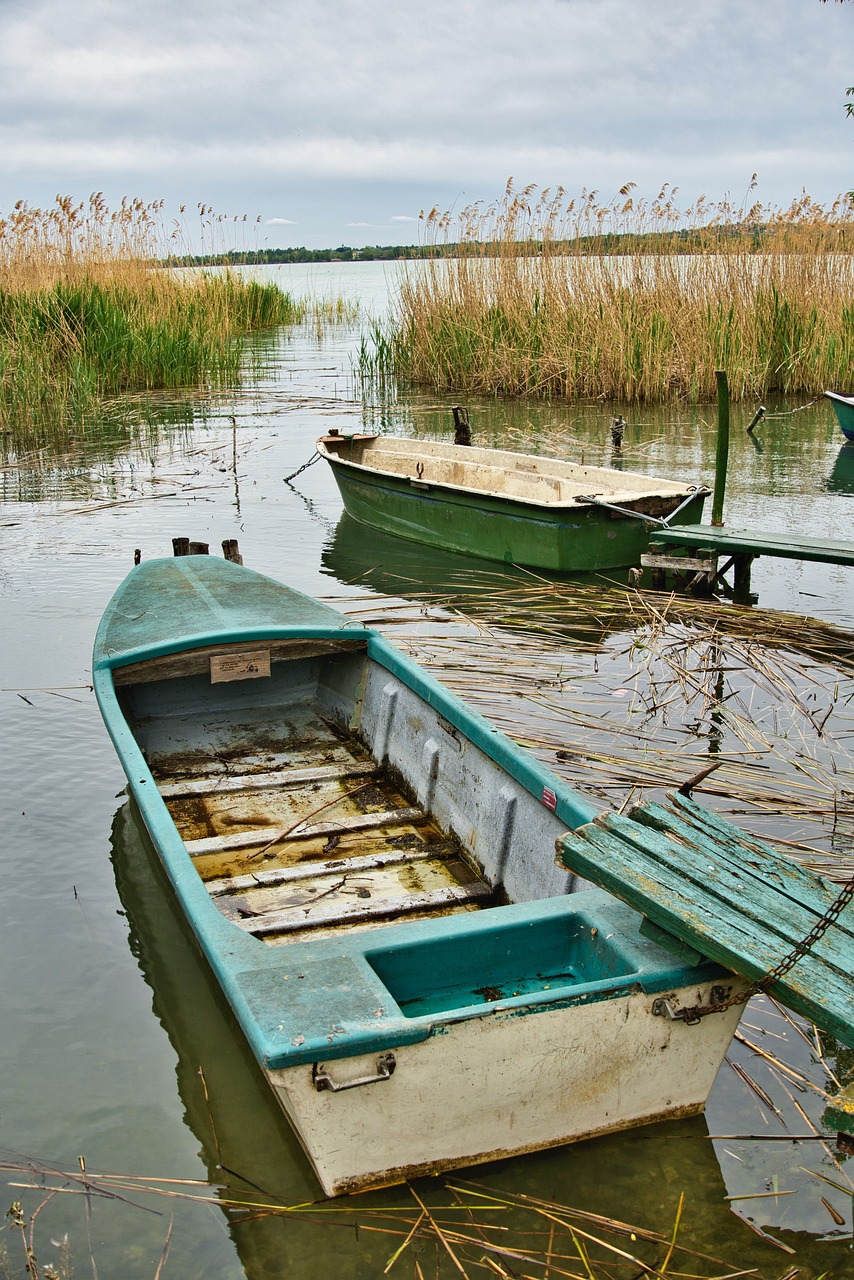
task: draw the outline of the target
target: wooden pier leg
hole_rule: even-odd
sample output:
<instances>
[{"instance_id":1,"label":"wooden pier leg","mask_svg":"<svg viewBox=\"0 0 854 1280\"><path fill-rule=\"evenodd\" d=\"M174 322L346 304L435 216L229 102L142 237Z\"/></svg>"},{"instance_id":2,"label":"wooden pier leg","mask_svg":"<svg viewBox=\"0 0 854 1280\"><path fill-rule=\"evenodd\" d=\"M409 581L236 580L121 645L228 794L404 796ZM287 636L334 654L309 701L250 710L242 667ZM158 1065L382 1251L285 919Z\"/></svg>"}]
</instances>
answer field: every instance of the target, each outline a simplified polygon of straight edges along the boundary
<instances>
[{"instance_id":1,"label":"wooden pier leg","mask_svg":"<svg viewBox=\"0 0 854 1280\"><path fill-rule=\"evenodd\" d=\"M729 395L726 371L718 370L715 374L717 387L718 407L718 420L714 487L711 520L712 526L721 526L723 522L723 508L727 476L730 420L729 415Z\"/></svg>"},{"instance_id":2,"label":"wooden pier leg","mask_svg":"<svg viewBox=\"0 0 854 1280\"><path fill-rule=\"evenodd\" d=\"M174 556L184 556L189 554L190 543L188 538L177 537L172 539L173 551Z\"/></svg>"},{"instance_id":3,"label":"wooden pier leg","mask_svg":"<svg viewBox=\"0 0 854 1280\"><path fill-rule=\"evenodd\" d=\"M205 555L209 554L209 544L201 542L190 541L189 544L188 554L193 555Z\"/></svg>"},{"instance_id":4,"label":"wooden pier leg","mask_svg":"<svg viewBox=\"0 0 854 1280\"><path fill-rule=\"evenodd\" d=\"M224 558L229 561L243 565L243 558L239 551L238 543L236 539L227 539L222 541L222 547Z\"/></svg>"},{"instance_id":5,"label":"wooden pier leg","mask_svg":"<svg viewBox=\"0 0 854 1280\"><path fill-rule=\"evenodd\" d=\"M735 597L746 597L750 591L751 568L754 557L749 554L735 554L733 558L734 565L733 580L733 589Z\"/></svg>"}]
</instances>

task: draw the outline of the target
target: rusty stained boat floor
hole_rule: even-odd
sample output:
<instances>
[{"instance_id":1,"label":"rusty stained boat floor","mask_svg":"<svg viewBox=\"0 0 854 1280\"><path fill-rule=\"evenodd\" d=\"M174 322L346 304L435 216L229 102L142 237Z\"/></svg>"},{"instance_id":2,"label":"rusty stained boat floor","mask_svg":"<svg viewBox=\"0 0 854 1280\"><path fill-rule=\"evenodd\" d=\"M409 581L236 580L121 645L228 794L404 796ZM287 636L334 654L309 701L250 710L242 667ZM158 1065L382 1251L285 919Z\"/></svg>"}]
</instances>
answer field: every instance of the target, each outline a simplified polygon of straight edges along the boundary
<instances>
[{"instance_id":1,"label":"rusty stained boat floor","mask_svg":"<svg viewBox=\"0 0 854 1280\"><path fill-rule=\"evenodd\" d=\"M491 889L465 858L457 841L444 833L401 790L389 771L378 767L358 739L314 715L309 722L290 721L251 746L223 747L226 726L208 724L208 746L189 742L180 723L160 738L161 746L182 744L180 750L149 752L149 765L193 862L222 913L251 933L275 944L384 925L401 916L411 920L474 910L492 901Z\"/></svg>"}]
</instances>

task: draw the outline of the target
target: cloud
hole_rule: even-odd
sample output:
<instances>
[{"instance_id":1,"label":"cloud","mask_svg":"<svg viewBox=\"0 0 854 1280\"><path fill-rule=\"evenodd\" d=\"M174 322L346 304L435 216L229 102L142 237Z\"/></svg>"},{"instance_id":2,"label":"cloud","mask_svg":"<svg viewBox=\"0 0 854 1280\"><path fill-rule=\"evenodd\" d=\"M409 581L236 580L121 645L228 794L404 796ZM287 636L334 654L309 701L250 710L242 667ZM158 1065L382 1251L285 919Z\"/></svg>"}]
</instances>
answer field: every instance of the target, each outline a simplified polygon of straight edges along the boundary
<instances>
[{"instance_id":1,"label":"cloud","mask_svg":"<svg viewBox=\"0 0 854 1280\"><path fill-rule=\"evenodd\" d=\"M49 201L57 191L172 198L260 216L270 226L295 225L274 215L284 202L315 244L332 244L345 227L397 227L415 219L385 211L494 200L512 172L520 184L598 188L606 199L629 179L654 189L667 180L689 197L741 191L757 169L762 197L785 202L803 187L823 201L850 185L853 130L844 110L854 26L854 5L820 5L810 0L774 0L773 7L736 0L695 0L674 18L673 0L484 0L434 0L428 22L418 6L399 6L390 24L384 0L326 0L307 23L298 0L246 0L239 6L211 5L206 1L75 0L3 0L0 4L0 214L16 200Z\"/></svg>"},{"instance_id":2,"label":"cloud","mask_svg":"<svg viewBox=\"0 0 854 1280\"><path fill-rule=\"evenodd\" d=\"M290 226L297 225L293 220L280 217L274 217L266 219L265 225L274 226Z\"/></svg>"},{"instance_id":3,"label":"cloud","mask_svg":"<svg viewBox=\"0 0 854 1280\"><path fill-rule=\"evenodd\" d=\"M388 220L392 223L411 223L416 222L420 219L416 217L408 215L394 215Z\"/></svg>"}]
</instances>

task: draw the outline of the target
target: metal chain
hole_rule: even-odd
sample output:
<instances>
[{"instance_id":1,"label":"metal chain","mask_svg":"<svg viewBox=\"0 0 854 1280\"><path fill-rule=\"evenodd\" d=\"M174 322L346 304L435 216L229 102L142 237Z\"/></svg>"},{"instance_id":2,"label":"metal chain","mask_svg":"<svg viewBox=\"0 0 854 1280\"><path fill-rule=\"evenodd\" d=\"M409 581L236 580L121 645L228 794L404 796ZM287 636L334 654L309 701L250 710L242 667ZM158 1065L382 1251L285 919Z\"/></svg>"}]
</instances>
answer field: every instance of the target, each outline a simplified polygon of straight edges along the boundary
<instances>
[{"instance_id":1,"label":"metal chain","mask_svg":"<svg viewBox=\"0 0 854 1280\"><path fill-rule=\"evenodd\" d=\"M775 967L745 990L727 1000L704 1006L684 1007L672 1016L682 1018L686 1023L691 1024L712 1013L722 1012L731 1007L747 1003L753 996L765 990L791 970L801 958L805 956L826 931L838 918L842 911L854 896L854 877L844 886L838 896L805 937Z\"/></svg>"},{"instance_id":2,"label":"metal chain","mask_svg":"<svg viewBox=\"0 0 854 1280\"><path fill-rule=\"evenodd\" d=\"M299 475L318 460L320 460L321 455L316 451L309 460L294 472L284 478L282 482L288 483Z\"/></svg>"}]
</instances>

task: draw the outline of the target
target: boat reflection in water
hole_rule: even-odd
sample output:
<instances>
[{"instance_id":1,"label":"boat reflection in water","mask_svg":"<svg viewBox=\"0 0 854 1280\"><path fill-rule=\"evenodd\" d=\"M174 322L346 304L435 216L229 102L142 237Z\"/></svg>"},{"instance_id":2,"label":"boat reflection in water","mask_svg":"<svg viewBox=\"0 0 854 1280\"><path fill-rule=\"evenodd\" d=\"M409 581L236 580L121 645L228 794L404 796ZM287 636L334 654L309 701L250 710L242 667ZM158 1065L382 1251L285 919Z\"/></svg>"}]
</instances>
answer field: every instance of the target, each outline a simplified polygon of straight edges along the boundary
<instances>
[{"instance_id":1,"label":"boat reflection in water","mask_svg":"<svg viewBox=\"0 0 854 1280\"><path fill-rule=\"evenodd\" d=\"M459 610L464 615L502 625L501 598L505 592L517 599L530 592L525 608L535 609L538 595L545 610L554 611L554 601L544 589L550 581L548 573L532 572L516 566L489 562L385 534L359 522L344 511L321 553L321 571L346 586L357 585L397 599L435 599L436 604ZM559 627L562 640L578 639L587 647L602 644L611 632L627 629L633 625L628 612L623 617L615 610L602 611L600 591L592 592L589 614L578 603L585 589L626 584L626 571L613 570L606 575L590 574L559 577L562 588L574 584L580 589L572 611L572 623Z\"/></svg>"},{"instance_id":2,"label":"boat reflection in water","mask_svg":"<svg viewBox=\"0 0 854 1280\"><path fill-rule=\"evenodd\" d=\"M834 462L833 468L825 483L825 487L828 491L843 494L854 494L854 442L842 445Z\"/></svg>"},{"instance_id":3,"label":"boat reflection in water","mask_svg":"<svg viewBox=\"0 0 854 1280\"><path fill-rule=\"evenodd\" d=\"M315 1217L264 1213L264 1206L307 1205L320 1194L308 1162L272 1094L173 896L133 801L126 802L115 815L112 832L112 856L119 895L128 918L131 947L153 996L152 1006L176 1053L176 1077L186 1123L200 1144L200 1154L227 1221L238 1259L234 1264L253 1280L279 1275L308 1280L324 1275L356 1280L379 1276L419 1212L407 1187L396 1188L325 1202L323 1215ZM679 1235L680 1244L746 1267L778 1264L780 1253L757 1237L731 1211L722 1174L704 1117L661 1124L480 1167L471 1176L498 1195L521 1193L669 1233L683 1191L687 1203ZM844 1247L790 1231L786 1238L800 1261L809 1259L820 1270ZM460 1275L446 1252L430 1240L420 1257L425 1274ZM447 1205L453 1198L439 1179L424 1178L415 1185L427 1204ZM758 1221L774 1226L790 1201L762 1199ZM389 1226L389 1217L372 1217L379 1211L398 1213L407 1208L402 1235L385 1235L374 1228ZM739 1153L739 1176L756 1151L731 1142L722 1146ZM514 1219L501 1217L511 1228L501 1240L508 1247L524 1248L525 1241L513 1231ZM466 1182L463 1169L448 1181Z\"/></svg>"}]
</instances>

